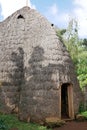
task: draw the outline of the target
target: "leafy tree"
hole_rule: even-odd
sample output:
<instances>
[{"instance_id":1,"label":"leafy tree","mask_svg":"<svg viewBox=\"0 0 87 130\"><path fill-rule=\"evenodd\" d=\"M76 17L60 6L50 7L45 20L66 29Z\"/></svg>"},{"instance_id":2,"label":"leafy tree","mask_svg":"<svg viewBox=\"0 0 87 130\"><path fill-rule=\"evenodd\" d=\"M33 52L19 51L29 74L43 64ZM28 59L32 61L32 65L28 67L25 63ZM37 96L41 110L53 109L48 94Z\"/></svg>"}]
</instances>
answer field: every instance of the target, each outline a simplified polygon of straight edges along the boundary
<instances>
[{"instance_id":1,"label":"leafy tree","mask_svg":"<svg viewBox=\"0 0 87 130\"><path fill-rule=\"evenodd\" d=\"M82 44L85 48L87 51L87 39L85 38L84 37Z\"/></svg>"},{"instance_id":2,"label":"leafy tree","mask_svg":"<svg viewBox=\"0 0 87 130\"><path fill-rule=\"evenodd\" d=\"M78 36L78 24L76 20L75 19L71 19L68 25L67 29L61 29L57 31L57 35L62 42L66 45L67 50L68 50L75 65L77 76L79 80L80 86L82 88L86 86L87 86L87 41L86 37L85 39L80 39Z\"/></svg>"},{"instance_id":3,"label":"leafy tree","mask_svg":"<svg viewBox=\"0 0 87 130\"><path fill-rule=\"evenodd\" d=\"M85 87L86 85L87 87L87 40L86 39L82 39L84 40L80 40L82 41L79 47L78 60L77 69L77 73L80 84L81 88Z\"/></svg>"},{"instance_id":4,"label":"leafy tree","mask_svg":"<svg viewBox=\"0 0 87 130\"><path fill-rule=\"evenodd\" d=\"M57 35L58 36L60 41L63 42L63 35L66 31L66 29L59 29L56 31Z\"/></svg>"},{"instance_id":5,"label":"leafy tree","mask_svg":"<svg viewBox=\"0 0 87 130\"><path fill-rule=\"evenodd\" d=\"M74 63L76 64L78 61L77 62L78 50L78 44L79 40L78 35L78 25L76 20L72 19L71 19L68 26L66 30L66 33L64 35L64 42L67 48L67 49L69 52Z\"/></svg>"}]
</instances>

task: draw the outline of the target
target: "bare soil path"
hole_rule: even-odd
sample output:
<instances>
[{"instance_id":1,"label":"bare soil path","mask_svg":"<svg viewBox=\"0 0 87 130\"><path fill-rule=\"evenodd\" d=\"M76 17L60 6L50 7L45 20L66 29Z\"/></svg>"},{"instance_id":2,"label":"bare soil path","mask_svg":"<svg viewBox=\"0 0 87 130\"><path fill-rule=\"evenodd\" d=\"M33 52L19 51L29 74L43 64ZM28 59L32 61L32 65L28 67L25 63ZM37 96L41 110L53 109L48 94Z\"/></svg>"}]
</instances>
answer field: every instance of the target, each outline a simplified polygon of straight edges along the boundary
<instances>
[{"instance_id":1,"label":"bare soil path","mask_svg":"<svg viewBox=\"0 0 87 130\"><path fill-rule=\"evenodd\" d=\"M69 122L65 122L67 123L63 126L58 128L54 128L53 130L87 130L87 122L78 122L73 121Z\"/></svg>"}]
</instances>

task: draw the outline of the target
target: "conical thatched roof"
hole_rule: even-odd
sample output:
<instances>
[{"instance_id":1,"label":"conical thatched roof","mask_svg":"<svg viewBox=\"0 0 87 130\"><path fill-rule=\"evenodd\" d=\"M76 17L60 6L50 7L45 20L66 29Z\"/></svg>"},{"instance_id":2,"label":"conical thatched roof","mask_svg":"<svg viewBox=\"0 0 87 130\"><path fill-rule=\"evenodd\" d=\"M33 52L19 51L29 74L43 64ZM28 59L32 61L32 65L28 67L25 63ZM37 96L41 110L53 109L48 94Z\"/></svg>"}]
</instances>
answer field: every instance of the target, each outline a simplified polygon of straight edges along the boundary
<instances>
[{"instance_id":1,"label":"conical thatched roof","mask_svg":"<svg viewBox=\"0 0 87 130\"><path fill-rule=\"evenodd\" d=\"M4 107L3 107L5 111L9 110L11 111L15 109L17 107L19 107L20 116L26 116L27 118L27 115L33 120L41 119L46 117L50 115L51 116L59 116L60 114L59 115L58 101L60 96L59 91L60 87L62 83L66 83L73 84L74 102L75 112L77 112L80 100L81 100L81 93L80 91L78 82L74 71L74 67L71 59L63 43L60 42L53 27L50 22L35 10L31 9L28 7L24 7L13 14L1 23L0 24L0 72L1 94L1 102L4 102Z\"/></svg>"}]
</instances>

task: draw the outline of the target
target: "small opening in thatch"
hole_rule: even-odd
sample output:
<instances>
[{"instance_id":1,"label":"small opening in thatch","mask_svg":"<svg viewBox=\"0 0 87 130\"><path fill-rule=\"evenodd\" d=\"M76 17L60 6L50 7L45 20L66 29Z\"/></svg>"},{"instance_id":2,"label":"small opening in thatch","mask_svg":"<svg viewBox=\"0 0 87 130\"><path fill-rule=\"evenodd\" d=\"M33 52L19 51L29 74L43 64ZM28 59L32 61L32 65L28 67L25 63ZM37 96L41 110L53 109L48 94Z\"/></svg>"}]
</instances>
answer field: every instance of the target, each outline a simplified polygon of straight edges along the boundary
<instances>
[{"instance_id":1,"label":"small opening in thatch","mask_svg":"<svg viewBox=\"0 0 87 130\"><path fill-rule=\"evenodd\" d=\"M54 26L54 24L51 24L51 26Z\"/></svg>"},{"instance_id":2,"label":"small opening in thatch","mask_svg":"<svg viewBox=\"0 0 87 130\"><path fill-rule=\"evenodd\" d=\"M16 18L19 19L24 19L24 18L21 14Z\"/></svg>"}]
</instances>

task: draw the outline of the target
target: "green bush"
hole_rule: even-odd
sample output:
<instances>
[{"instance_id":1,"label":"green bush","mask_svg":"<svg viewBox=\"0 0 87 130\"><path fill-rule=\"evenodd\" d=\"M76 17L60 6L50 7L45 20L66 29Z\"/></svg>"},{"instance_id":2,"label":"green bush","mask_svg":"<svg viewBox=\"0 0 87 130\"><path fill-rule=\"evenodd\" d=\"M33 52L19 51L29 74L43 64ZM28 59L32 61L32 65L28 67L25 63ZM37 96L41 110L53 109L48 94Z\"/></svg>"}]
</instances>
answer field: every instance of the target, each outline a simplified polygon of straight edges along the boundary
<instances>
[{"instance_id":1,"label":"green bush","mask_svg":"<svg viewBox=\"0 0 87 130\"><path fill-rule=\"evenodd\" d=\"M81 112L81 115L85 117L86 121L87 119L87 111L83 112Z\"/></svg>"},{"instance_id":2,"label":"green bush","mask_svg":"<svg viewBox=\"0 0 87 130\"><path fill-rule=\"evenodd\" d=\"M19 121L17 117L14 115L0 114L0 120L1 118L0 123L0 130L10 130L14 128L17 128L19 130L52 130L50 129L46 129L48 128L37 124L31 123L27 123Z\"/></svg>"},{"instance_id":3,"label":"green bush","mask_svg":"<svg viewBox=\"0 0 87 130\"><path fill-rule=\"evenodd\" d=\"M5 122L4 119L0 119L0 130L8 130L8 127Z\"/></svg>"},{"instance_id":4,"label":"green bush","mask_svg":"<svg viewBox=\"0 0 87 130\"><path fill-rule=\"evenodd\" d=\"M85 111L84 104L83 102L80 102L79 107L79 111L78 112L80 113Z\"/></svg>"}]
</instances>

